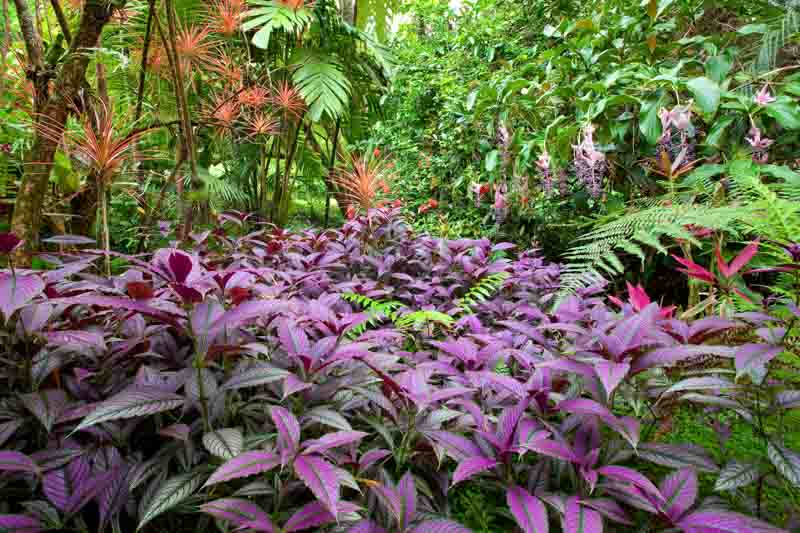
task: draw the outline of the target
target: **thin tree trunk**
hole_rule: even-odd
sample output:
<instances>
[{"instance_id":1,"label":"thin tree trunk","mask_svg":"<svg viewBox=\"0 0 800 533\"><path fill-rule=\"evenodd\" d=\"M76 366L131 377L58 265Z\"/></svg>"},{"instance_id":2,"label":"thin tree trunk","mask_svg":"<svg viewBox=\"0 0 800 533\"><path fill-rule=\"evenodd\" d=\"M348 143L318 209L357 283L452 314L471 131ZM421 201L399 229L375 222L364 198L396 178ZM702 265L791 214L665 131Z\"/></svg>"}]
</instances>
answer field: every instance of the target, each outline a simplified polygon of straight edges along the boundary
<instances>
[{"instance_id":1,"label":"thin tree trunk","mask_svg":"<svg viewBox=\"0 0 800 533\"><path fill-rule=\"evenodd\" d=\"M68 22L65 16L60 4L58 0L51 0L51 4L55 13L56 17L61 28L62 33L68 45L72 39L70 30Z\"/></svg>"},{"instance_id":2,"label":"thin tree trunk","mask_svg":"<svg viewBox=\"0 0 800 533\"><path fill-rule=\"evenodd\" d=\"M179 181L178 175L185 160L185 153L182 148L179 151L179 156L171 175L161 188L158 199L154 208L150 210L146 213L143 226L145 232L152 223L152 219L154 215L160 212L170 183ZM141 253L144 249L146 239L141 239L137 246L137 253Z\"/></svg>"},{"instance_id":3,"label":"thin tree trunk","mask_svg":"<svg viewBox=\"0 0 800 533\"><path fill-rule=\"evenodd\" d=\"M106 276L111 277L110 242L110 236L108 220L108 201L106 187L104 182L100 181L98 188L98 202L101 208L102 238L102 242L105 258Z\"/></svg>"},{"instance_id":4,"label":"thin tree trunk","mask_svg":"<svg viewBox=\"0 0 800 533\"><path fill-rule=\"evenodd\" d=\"M47 94L47 76L44 70L41 41L34 30L32 20L25 0L15 0L33 74L35 90L35 107L50 128L63 129L66 123L70 105L77 97L85 82L85 74L91 55L89 50L96 48L104 27L112 15L112 6L105 0L86 0L82 12L79 26L55 82L55 89L52 95ZM49 181L49 175L59 142L40 133L35 133L33 144L26 158L24 173L17 197L10 230L26 241L24 245L15 255L16 264L29 264L32 251L38 249L43 207Z\"/></svg>"},{"instance_id":5,"label":"thin tree trunk","mask_svg":"<svg viewBox=\"0 0 800 533\"><path fill-rule=\"evenodd\" d=\"M0 72L7 72L6 67L6 56L7 56L11 41L11 32L10 17L9 0L2 0L2 11L4 23L3 38L2 46L0 44ZM0 76L0 92L5 92L5 76Z\"/></svg>"},{"instance_id":6,"label":"thin tree trunk","mask_svg":"<svg viewBox=\"0 0 800 533\"><path fill-rule=\"evenodd\" d=\"M331 152L330 155L329 166L325 181L326 191L326 202L324 218L324 227L328 228L330 214L332 187L334 185L331 178L333 173L336 159L338 140L340 129L341 118L337 117Z\"/></svg>"},{"instance_id":7,"label":"thin tree trunk","mask_svg":"<svg viewBox=\"0 0 800 533\"><path fill-rule=\"evenodd\" d=\"M338 188L333 180L333 174L338 147L331 152L330 166L329 171L324 177L326 188L336 200L340 211L345 214L348 206L351 202L343 192ZM311 145L313 150L320 154L321 159L325 159L325 154L322 149L309 126L306 126L307 134L307 140ZM335 136L338 140L339 135Z\"/></svg>"},{"instance_id":8,"label":"thin tree trunk","mask_svg":"<svg viewBox=\"0 0 800 533\"><path fill-rule=\"evenodd\" d=\"M294 139L288 147L285 164L284 175L281 187L282 191L281 201L278 209L278 221L280 226L284 225L288 218L289 203L290 199L289 184L291 173L291 169L296 151L300 131L303 126L303 116L301 115L296 126Z\"/></svg>"},{"instance_id":9,"label":"thin tree trunk","mask_svg":"<svg viewBox=\"0 0 800 533\"><path fill-rule=\"evenodd\" d=\"M194 190L199 184L191 118L189 113L183 76L180 63L175 44L177 29L176 17L172 0L165 0L165 8L167 13L169 36L168 40L157 18L155 19L155 23L166 49L174 84L178 109L183 137L183 148L188 156L192 180L190 185ZM193 201L189 199L183 204L183 226L180 230L179 238L182 239L190 233L193 217ZM179 186L179 195L184 191ZM177 216L181 217L180 209Z\"/></svg>"}]
</instances>

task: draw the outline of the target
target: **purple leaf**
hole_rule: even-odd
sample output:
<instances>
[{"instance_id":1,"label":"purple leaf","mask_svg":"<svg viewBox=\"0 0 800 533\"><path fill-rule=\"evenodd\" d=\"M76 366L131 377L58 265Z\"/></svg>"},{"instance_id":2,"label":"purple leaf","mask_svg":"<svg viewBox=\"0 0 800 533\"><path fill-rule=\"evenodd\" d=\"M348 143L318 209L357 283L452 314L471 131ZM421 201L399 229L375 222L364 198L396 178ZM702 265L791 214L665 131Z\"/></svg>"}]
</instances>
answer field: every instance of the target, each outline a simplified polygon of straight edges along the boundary
<instances>
[{"instance_id":1,"label":"purple leaf","mask_svg":"<svg viewBox=\"0 0 800 533\"><path fill-rule=\"evenodd\" d=\"M377 462L390 455L391 455L391 451L384 449L372 449L362 455L360 461L359 459L358 468L359 472L362 472L369 468L371 465Z\"/></svg>"},{"instance_id":2,"label":"purple leaf","mask_svg":"<svg viewBox=\"0 0 800 533\"><path fill-rule=\"evenodd\" d=\"M25 275L17 273L16 275L6 272L0 272L0 310L6 323L14 312L28 304L37 296L42 293L45 287L45 283L38 275L32 274Z\"/></svg>"},{"instance_id":3,"label":"purple leaf","mask_svg":"<svg viewBox=\"0 0 800 533\"><path fill-rule=\"evenodd\" d=\"M232 376L220 389L220 391L233 390L264 385L284 379L291 374L283 369L265 365L260 365Z\"/></svg>"},{"instance_id":4,"label":"purple leaf","mask_svg":"<svg viewBox=\"0 0 800 533\"><path fill-rule=\"evenodd\" d=\"M609 519L616 522L627 525L634 525L634 523L622 507L614 500L607 498L593 498L595 499L581 500L582 504L597 510L600 514Z\"/></svg>"},{"instance_id":5,"label":"purple leaf","mask_svg":"<svg viewBox=\"0 0 800 533\"><path fill-rule=\"evenodd\" d=\"M764 344L746 344L741 346L736 350L735 361L737 376L740 376L763 367L783 351L783 347Z\"/></svg>"},{"instance_id":6,"label":"purple leaf","mask_svg":"<svg viewBox=\"0 0 800 533\"><path fill-rule=\"evenodd\" d=\"M262 318L272 313L287 309L289 302L277 300L257 300L245 302L225 312L216 322L209 332L209 337L212 337L221 332L227 329L240 327L252 320L256 318Z\"/></svg>"},{"instance_id":7,"label":"purple leaf","mask_svg":"<svg viewBox=\"0 0 800 533\"><path fill-rule=\"evenodd\" d=\"M523 444L524 448L541 454L571 462L579 462L579 458L574 453L567 445L553 440L538 440Z\"/></svg>"},{"instance_id":8,"label":"purple leaf","mask_svg":"<svg viewBox=\"0 0 800 533\"><path fill-rule=\"evenodd\" d=\"M92 477L89 461L83 456L79 456L62 468L52 470L45 475L43 481L43 491L48 500L59 510L70 513L75 511L74 506L78 504L81 497L81 491L90 484Z\"/></svg>"},{"instance_id":9,"label":"purple leaf","mask_svg":"<svg viewBox=\"0 0 800 533\"><path fill-rule=\"evenodd\" d=\"M697 497L698 491L698 480L694 470L688 468L684 468L674 472L662 481L659 488L664 500L663 508L673 523L678 521L681 516L693 505Z\"/></svg>"},{"instance_id":10,"label":"purple leaf","mask_svg":"<svg viewBox=\"0 0 800 533\"><path fill-rule=\"evenodd\" d=\"M0 530L10 533L40 533L44 531L44 527L38 519L26 515L0 514Z\"/></svg>"},{"instance_id":11,"label":"purple leaf","mask_svg":"<svg viewBox=\"0 0 800 533\"><path fill-rule=\"evenodd\" d=\"M370 520L366 519L360 521L353 526L347 530L347 533L387 533L384 529L375 523Z\"/></svg>"},{"instance_id":12,"label":"purple leaf","mask_svg":"<svg viewBox=\"0 0 800 533\"><path fill-rule=\"evenodd\" d=\"M462 436L446 431L429 431L425 433L438 444L443 447L448 454L452 456L455 460L460 461L476 456L483 456L481 449L472 441Z\"/></svg>"},{"instance_id":13,"label":"purple leaf","mask_svg":"<svg viewBox=\"0 0 800 533\"><path fill-rule=\"evenodd\" d=\"M546 510L544 504L537 498L529 493L524 489L518 486L513 486L506 492L506 499L508 506L518 525L523 533L549 533L549 524Z\"/></svg>"},{"instance_id":14,"label":"purple leaf","mask_svg":"<svg viewBox=\"0 0 800 533\"><path fill-rule=\"evenodd\" d=\"M209 478L206 482L205 486L262 473L266 472L281 464L280 458L276 453L265 451L249 451L241 454L228 461L218 468Z\"/></svg>"},{"instance_id":15,"label":"purple leaf","mask_svg":"<svg viewBox=\"0 0 800 533\"><path fill-rule=\"evenodd\" d=\"M439 519L437 520L429 520L421 523L408 532L410 533L472 533L471 530L456 522L449 520Z\"/></svg>"},{"instance_id":16,"label":"purple leaf","mask_svg":"<svg viewBox=\"0 0 800 533\"><path fill-rule=\"evenodd\" d=\"M187 425L178 423L169 426L162 429L158 432L161 435L173 438L177 440L188 441L191 432L191 428Z\"/></svg>"},{"instance_id":17,"label":"purple leaf","mask_svg":"<svg viewBox=\"0 0 800 533\"><path fill-rule=\"evenodd\" d=\"M98 405L95 411L88 415L74 431L79 431L100 423L114 420L131 418L148 415L171 410L183 405L184 398L175 394L165 391L160 388L152 386L136 386L125 390Z\"/></svg>"},{"instance_id":18,"label":"purple leaf","mask_svg":"<svg viewBox=\"0 0 800 533\"><path fill-rule=\"evenodd\" d=\"M110 471L110 480L99 494L97 498L100 510L100 518L101 528L110 521L112 517L118 515L128 501L130 494L130 489L129 478L131 471L130 467L126 464L122 463L121 465L114 468Z\"/></svg>"},{"instance_id":19,"label":"purple leaf","mask_svg":"<svg viewBox=\"0 0 800 533\"><path fill-rule=\"evenodd\" d=\"M714 355L722 357L732 357L734 352L734 348L723 346L701 345L685 345L656 349L635 360L631 368L631 373L635 374L654 367L668 367L673 365L674 363L707 355Z\"/></svg>"},{"instance_id":20,"label":"purple leaf","mask_svg":"<svg viewBox=\"0 0 800 533\"><path fill-rule=\"evenodd\" d=\"M318 528L336 521L336 516L332 514L326 507L319 502L315 501L307 504L302 507L293 514L285 524L284 529L285 533L291 533L314 527ZM348 502L339 502L339 508L342 513L351 513L356 511L358 507Z\"/></svg>"},{"instance_id":21,"label":"purple leaf","mask_svg":"<svg viewBox=\"0 0 800 533\"><path fill-rule=\"evenodd\" d=\"M602 517L598 512L581 504L578 498L574 496L567 499L564 518L564 533L603 533L603 528Z\"/></svg>"},{"instance_id":22,"label":"purple leaf","mask_svg":"<svg viewBox=\"0 0 800 533\"><path fill-rule=\"evenodd\" d=\"M595 371L603 386L609 398L613 392L626 376L631 366L627 363L616 363L609 361L599 361L594 366Z\"/></svg>"},{"instance_id":23,"label":"purple leaf","mask_svg":"<svg viewBox=\"0 0 800 533\"><path fill-rule=\"evenodd\" d=\"M684 518L676 525L684 531L694 533L785 533L785 530L779 529L757 520L734 512L708 510L710 511L698 511L690 514Z\"/></svg>"},{"instance_id":24,"label":"purple leaf","mask_svg":"<svg viewBox=\"0 0 800 533\"><path fill-rule=\"evenodd\" d=\"M417 494L415 480L412 473L409 470L401 479L397 486L397 492L400 498L401 508L401 530L409 527L417 513L416 512Z\"/></svg>"},{"instance_id":25,"label":"purple leaf","mask_svg":"<svg viewBox=\"0 0 800 533\"><path fill-rule=\"evenodd\" d=\"M278 530L271 521L268 515L257 505L244 499L232 498L224 498L215 500L200 506L200 510L217 518L223 520L230 522L240 529L247 529L259 532L270 533L276 533Z\"/></svg>"},{"instance_id":26,"label":"purple leaf","mask_svg":"<svg viewBox=\"0 0 800 533\"><path fill-rule=\"evenodd\" d=\"M663 497L657 487L648 479L643 475L629 468L615 465L610 465L598 468L598 473L606 477L631 484L641 489L657 501L663 501Z\"/></svg>"},{"instance_id":27,"label":"purple leaf","mask_svg":"<svg viewBox=\"0 0 800 533\"><path fill-rule=\"evenodd\" d=\"M57 389L49 389L23 395L19 396L23 404L42 424L49 433L66 407L67 399L66 394L63 390Z\"/></svg>"},{"instance_id":28,"label":"purple leaf","mask_svg":"<svg viewBox=\"0 0 800 533\"><path fill-rule=\"evenodd\" d=\"M360 441L368 435L367 433L358 431L338 431L340 432L329 433L318 439L304 442L304 449L303 453L307 454L318 453L323 453L327 450Z\"/></svg>"},{"instance_id":29,"label":"purple leaf","mask_svg":"<svg viewBox=\"0 0 800 533\"><path fill-rule=\"evenodd\" d=\"M653 443L647 443L638 447L638 453L639 457L657 464L671 468L679 468L690 467L702 472L708 472L715 473L720 470L713 458L709 455L708 451L701 447L692 445L684 445Z\"/></svg>"},{"instance_id":30,"label":"purple leaf","mask_svg":"<svg viewBox=\"0 0 800 533\"><path fill-rule=\"evenodd\" d=\"M296 474L312 492L317 499L335 516L338 514L339 488L339 480L336 468L319 456L313 455L299 455L294 462L294 470Z\"/></svg>"},{"instance_id":31,"label":"purple leaf","mask_svg":"<svg viewBox=\"0 0 800 533\"><path fill-rule=\"evenodd\" d=\"M168 267L172 274L174 280L178 283L184 283L187 279L193 268L193 262L191 256L190 256L184 252L176 250L169 255L168 262Z\"/></svg>"},{"instance_id":32,"label":"purple leaf","mask_svg":"<svg viewBox=\"0 0 800 533\"><path fill-rule=\"evenodd\" d=\"M462 481L466 480L483 471L493 468L499 464L497 461L483 457L478 456L476 457L472 457L460 462L454 472L452 484L454 485Z\"/></svg>"},{"instance_id":33,"label":"purple leaf","mask_svg":"<svg viewBox=\"0 0 800 533\"><path fill-rule=\"evenodd\" d=\"M0 471L28 472L31 473L38 474L39 468L35 462L28 456L20 452L14 451L0 451Z\"/></svg>"},{"instance_id":34,"label":"purple leaf","mask_svg":"<svg viewBox=\"0 0 800 533\"><path fill-rule=\"evenodd\" d=\"M281 344L286 351L290 354L297 355L306 355L311 351L311 347L305 331L300 328L292 321L287 319L281 321L278 327L278 333Z\"/></svg>"},{"instance_id":35,"label":"purple leaf","mask_svg":"<svg viewBox=\"0 0 800 533\"><path fill-rule=\"evenodd\" d=\"M299 423L293 414L284 408L279 406L272 406L270 409L270 414L278 432L278 443L282 451L293 454L298 451L300 443L300 428Z\"/></svg>"},{"instance_id":36,"label":"purple leaf","mask_svg":"<svg viewBox=\"0 0 800 533\"><path fill-rule=\"evenodd\" d=\"M735 460L730 460L720 472L715 484L714 490L719 491L732 490L749 485L758 479L759 475L759 469L757 465L752 463Z\"/></svg>"},{"instance_id":37,"label":"purple leaf","mask_svg":"<svg viewBox=\"0 0 800 533\"><path fill-rule=\"evenodd\" d=\"M1 423L0 424L0 447L13 436L19 428L19 427L23 425L23 420L13 420Z\"/></svg>"},{"instance_id":38,"label":"purple leaf","mask_svg":"<svg viewBox=\"0 0 800 533\"><path fill-rule=\"evenodd\" d=\"M784 446L769 442L767 448L767 454L770 461L776 468L780 474L796 487L800 487L800 454Z\"/></svg>"}]
</instances>

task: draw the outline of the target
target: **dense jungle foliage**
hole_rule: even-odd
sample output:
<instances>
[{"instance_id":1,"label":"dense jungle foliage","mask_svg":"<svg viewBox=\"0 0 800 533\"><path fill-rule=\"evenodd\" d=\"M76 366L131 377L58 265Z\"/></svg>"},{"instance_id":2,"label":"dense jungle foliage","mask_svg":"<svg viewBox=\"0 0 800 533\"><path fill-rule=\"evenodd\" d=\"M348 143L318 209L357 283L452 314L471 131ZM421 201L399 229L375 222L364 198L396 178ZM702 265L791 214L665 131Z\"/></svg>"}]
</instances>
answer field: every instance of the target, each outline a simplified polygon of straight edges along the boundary
<instances>
[{"instance_id":1,"label":"dense jungle foliage","mask_svg":"<svg viewBox=\"0 0 800 533\"><path fill-rule=\"evenodd\" d=\"M800 531L800 29L800 5L794 0L603 0L469 0L2 0L0 110L0 532L136 532L567 533L637 532L768 533Z\"/></svg>"}]
</instances>

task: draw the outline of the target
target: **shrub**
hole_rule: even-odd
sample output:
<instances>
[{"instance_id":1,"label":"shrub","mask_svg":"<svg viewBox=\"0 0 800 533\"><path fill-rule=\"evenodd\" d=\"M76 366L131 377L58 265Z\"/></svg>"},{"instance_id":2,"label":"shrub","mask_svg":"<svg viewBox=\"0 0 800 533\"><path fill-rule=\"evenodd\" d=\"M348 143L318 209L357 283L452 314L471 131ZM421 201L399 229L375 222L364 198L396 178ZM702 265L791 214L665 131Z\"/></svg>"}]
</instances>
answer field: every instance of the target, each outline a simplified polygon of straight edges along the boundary
<instances>
[{"instance_id":1,"label":"shrub","mask_svg":"<svg viewBox=\"0 0 800 533\"><path fill-rule=\"evenodd\" d=\"M89 251L48 258L57 265L49 271L8 270L1 278L4 362L0 415L1 527L17 532L51 529L180 531L182 514L200 512L191 522L194 531L215 521L220 527L270 532L327 528L353 531L468 532L448 515L447 492L453 486L477 478L505 493L509 511L523 532L555 530L592 532L632 524L686 531L780 531L714 498L699 499L697 472L732 475L701 448L648 441L663 406L673 398L701 399L745 417L751 416L727 392L739 391L739 383L713 375L686 377L677 367L702 355L736 359L736 369L748 350L748 368L759 374L784 338L759 331L760 339L738 349L719 340L757 318L762 329L779 323L767 314L683 322L635 288L629 301L608 306L601 287L582 288L553 310L561 269L526 250L512 257L513 245L482 240L443 240L410 233L395 209L384 208L354 218L338 230L289 233L264 227L251 231L245 216L222 214L219 230L193 236L193 249L161 248L148 259L125 256L129 269L108 280L87 273L103 252ZM759 472L717 487L724 491L774 474L800 485L800 457L770 433L771 453ZM796 407L796 391L777 390L768 415ZM657 484L643 474L647 461L675 469Z\"/></svg>"}]
</instances>

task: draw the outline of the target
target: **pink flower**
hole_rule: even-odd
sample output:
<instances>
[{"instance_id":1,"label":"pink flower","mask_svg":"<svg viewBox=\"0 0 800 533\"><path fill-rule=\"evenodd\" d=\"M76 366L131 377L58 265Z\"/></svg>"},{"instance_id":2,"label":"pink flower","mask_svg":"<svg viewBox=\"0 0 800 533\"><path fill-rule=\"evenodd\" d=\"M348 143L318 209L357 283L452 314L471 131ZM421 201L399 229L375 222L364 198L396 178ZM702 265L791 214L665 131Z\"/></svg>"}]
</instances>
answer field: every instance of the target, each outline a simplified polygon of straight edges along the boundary
<instances>
[{"instance_id":1,"label":"pink flower","mask_svg":"<svg viewBox=\"0 0 800 533\"><path fill-rule=\"evenodd\" d=\"M756 104L760 106L764 106L769 104L775 101L775 97L770 94L768 86L764 85L758 93L754 96L754 100Z\"/></svg>"}]
</instances>

